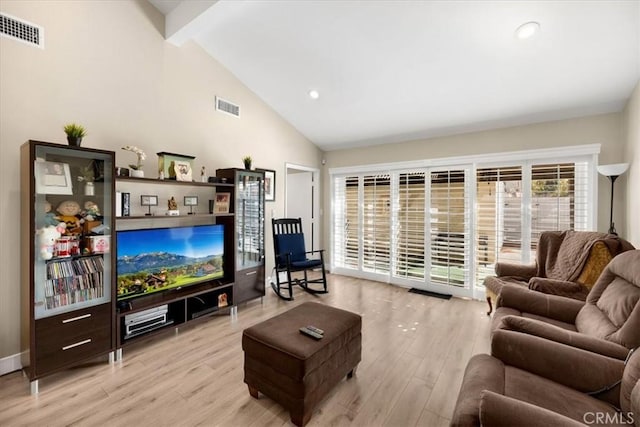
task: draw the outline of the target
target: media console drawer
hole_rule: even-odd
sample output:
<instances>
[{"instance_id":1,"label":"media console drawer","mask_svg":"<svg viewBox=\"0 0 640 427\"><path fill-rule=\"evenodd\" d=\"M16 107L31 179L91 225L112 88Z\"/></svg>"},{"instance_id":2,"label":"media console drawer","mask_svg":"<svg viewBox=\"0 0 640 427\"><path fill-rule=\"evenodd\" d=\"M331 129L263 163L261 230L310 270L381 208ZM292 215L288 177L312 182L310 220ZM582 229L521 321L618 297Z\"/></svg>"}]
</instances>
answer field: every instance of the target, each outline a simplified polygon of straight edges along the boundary
<instances>
[{"instance_id":1,"label":"media console drawer","mask_svg":"<svg viewBox=\"0 0 640 427\"><path fill-rule=\"evenodd\" d=\"M111 312L110 303L90 307L35 321L35 337L38 345L35 351L36 365L36 375L62 367L73 364L77 361L106 352L110 349L112 335Z\"/></svg>"}]
</instances>

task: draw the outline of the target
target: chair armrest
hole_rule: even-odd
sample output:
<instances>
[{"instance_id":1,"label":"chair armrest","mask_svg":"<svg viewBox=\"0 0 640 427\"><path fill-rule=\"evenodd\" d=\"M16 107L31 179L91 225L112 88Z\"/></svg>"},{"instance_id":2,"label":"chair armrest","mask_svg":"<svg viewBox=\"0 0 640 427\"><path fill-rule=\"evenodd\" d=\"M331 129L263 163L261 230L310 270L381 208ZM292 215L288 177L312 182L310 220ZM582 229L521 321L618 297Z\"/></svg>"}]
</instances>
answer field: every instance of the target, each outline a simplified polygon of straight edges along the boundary
<instances>
[{"instance_id":1,"label":"chair armrest","mask_svg":"<svg viewBox=\"0 0 640 427\"><path fill-rule=\"evenodd\" d=\"M621 360L625 360L630 350L619 344L580 333L564 329L560 327L537 320L518 316L509 315L502 318L499 329L509 330L535 336L602 355Z\"/></svg>"},{"instance_id":2,"label":"chair armrest","mask_svg":"<svg viewBox=\"0 0 640 427\"><path fill-rule=\"evenodd\" d=\"M498 306L509 307L524 312L534 314L569 323L574 323L577 315L580 310L584 305L584 301L553 295L544 294L521 287L511 286L504 286L501 291Z\"/></svg>"},{"instance_id":3,"label":"chair armrest","mask_svg":"<svg viewBox=\"0 0 640 427\"><path fill-rule=\"evenodd\" d=\"M537 272L537 268L536 265L526 265L501 262L497 262L495 266L495 272L498 277L505 276L512 276L522 278L526 281L535 276Z\"/></svg>"},{"instance_id":4,"label":"chair armrest","mask_svg":"<svg viewBox=\"0 0 640 427\"><path fill-rule=\"evenodd\" d=\"M588 289L580 284L575 282L566 281L539 277L532 277L529 282L529 289L548 294L561 296L576 299L583 301L585 300L588 293Z\"/></svg>"},{"instance_id":5,"label":"chair armrest","mask_svg":"<svg viewBox=\"0 0 640 427\"><path fill-rule=\"evenodd\" d=\"M492 356L496 357L506 364L529 372L574 389L584 393L594 392L613 386L622 379L624 368L624 361L612 358L542 338L518 332L505 330L496 330L492 336L491 349ZM615 405L619 402L607 400ZM616 395L619 399L619 388ZM615 399L614 392L611 398Z\"/></svg>"},{"instance_id":6,"label":"chair armrest","mask_svg":"<svg viewBox=\"0 0 640 427\"><path fill-rule=\"evenodd\" d=\"M526 402L521 401L489 391L483 391L481 394L480 407L480 421L482 426L510 426L525 425L535 427L567 426L570 427L584 426L585 425L562 415Z\"/></svg>"}]
</instances>

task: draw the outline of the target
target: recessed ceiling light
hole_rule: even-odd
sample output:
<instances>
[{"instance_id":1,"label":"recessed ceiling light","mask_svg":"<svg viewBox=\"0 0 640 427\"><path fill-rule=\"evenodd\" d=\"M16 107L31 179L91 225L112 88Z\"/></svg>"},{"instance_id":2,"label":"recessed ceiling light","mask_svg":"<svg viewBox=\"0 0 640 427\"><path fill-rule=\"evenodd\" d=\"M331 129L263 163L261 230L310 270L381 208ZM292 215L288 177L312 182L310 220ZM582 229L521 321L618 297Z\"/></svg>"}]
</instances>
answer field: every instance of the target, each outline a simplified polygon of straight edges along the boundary
<instances>
[{"instance_id":1,"label":"recessed ceiling light","mask_svg":"<svg viewBox=\"0 0 640 427\"><path fill-rule=\"evenodd\" d=\"M316 90L310 90L308 93L311 98L314 99L318 99L320 95L318 91Z\"/></svg>"},{"instance_id":2,"label":"recessed ceiling light","mask_svg":"<svg viewBox=\"0 0 640 427\"><path fill-rule=\"evenodd\" d=\"M530 38L538 32L540 28L540 23L533 21L521 25L517 28L515 33L517 38L521 39L525 39Z\"/></svg>"}]
</instances>

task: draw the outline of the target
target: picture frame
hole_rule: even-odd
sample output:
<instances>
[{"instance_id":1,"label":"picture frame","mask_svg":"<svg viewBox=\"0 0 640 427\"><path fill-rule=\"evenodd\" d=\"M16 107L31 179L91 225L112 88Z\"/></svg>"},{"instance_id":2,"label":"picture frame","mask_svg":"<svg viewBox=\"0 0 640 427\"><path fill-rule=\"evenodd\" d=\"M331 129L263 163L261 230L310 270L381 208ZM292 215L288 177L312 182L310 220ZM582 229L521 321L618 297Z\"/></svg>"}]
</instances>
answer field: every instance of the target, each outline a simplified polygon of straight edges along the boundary
<instances>
[{"instance_id":1,"label":"picture frame","mask_svg":"<svg viewBox=\"0 0 640 427\"><path fill-rule=\"evenodd\" d=\"M191 163L187 161L175 161L173 167L176 181L191 182L192 180L192 172Z\"/></svg>"},{"instance_id":2,"label":"picture frame","mask_svg":"<svg viewBox=\"0 0 640 427\"><path fill-rule=\"evenodd\" d=\"M196 206L198 203L198 196L184 196L184 205L187 206Z\"/></svg>"},{"instance_id":3,"label":"picture frame","mask_svg":"<svg viewBox=\"0 0 640 427\"><path fill-rule=\"evenodd\" d=\"M35 164L36 177L35 181L36 187L36 193L41 194L49 194L72 195L73 189L69 164L61 162L56 162L37 160Z\"/></svg>"},{"instance_id":4,"label":"picture frame","mask_svg":"<svg viewBox=\"0 0 640 427\"><path fill-rule=\"evenodd\" d=\"M265 201L275 201L276 191L276 174L274 170L255 168L259 171L264 172L264 184L263 182L264 187Z\"/></svg>"},{"instance_id":5,"label":"picture frame","mask_svg":"<svg viewBox=\"0 0 640 427\"><path fill-rule=\"evenodd\" d=\"M140 198L140 202L142 206L148 206L148 211L149 212L145 213L145 216L152 216L151 210L151 206L157 206L158 204L158 196L156 195L141 195Z\"/></svg>"},{"instance_id":6,"label":"picture frame","mask_svg":"<svg viewBox=\"0 0 640 427\"><path fill-rule=\"evenodd\" d=\"M192 215L194 214L193 209L193 207L198 205L198 197L196 196L184 196L184 206L189 206L191 211L187 214Z\"/></svg>"},{"instance_id":7,"label":"picture frame","mask_svg":"<svg viewBox=\"0 0 640 427\"><path fill-rule=\"evenodd\" d=\"M224 214L229 213L230 206L231 194L229 193L216 193L216 196L214 206L214 214Z\"/></svg>"},{"instance_id":8,"label":"picture frame","mask_svg":"<svg viewBox=\"0 0 640 427\"><path fill-rule=\"evenodd\" d=\"M140 198L142 207L143 206L157 206L158 204L158 196L154 195L141 195Z\"/></svg>"}]
</instances>

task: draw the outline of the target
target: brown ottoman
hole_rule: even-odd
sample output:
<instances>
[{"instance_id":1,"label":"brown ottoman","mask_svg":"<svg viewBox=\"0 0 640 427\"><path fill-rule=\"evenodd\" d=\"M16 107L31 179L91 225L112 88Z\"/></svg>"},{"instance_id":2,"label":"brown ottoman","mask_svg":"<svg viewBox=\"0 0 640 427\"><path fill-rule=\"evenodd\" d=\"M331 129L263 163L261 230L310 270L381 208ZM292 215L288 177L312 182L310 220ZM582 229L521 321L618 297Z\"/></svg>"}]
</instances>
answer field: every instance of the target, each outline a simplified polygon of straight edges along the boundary
<instances>
[{"instance_id":1,"label":"brown ottoman","mask_svg":"<svg viewBox=\"0 0 640 427\"><path fill-rule=\"evenodd\" d=\"M268 396L289 410L292 422L300 427L308 422L315 407L346 374L350 378L361 359L361 315L313 302L306 302L284 313L246 329L243 332L242 345L244 352L244 382L248 385L251 396L258 398L258 391ZM324 330L324 338L316 340L299 332L299 327L312 325Z\"/></svg>"}]
</instances>

